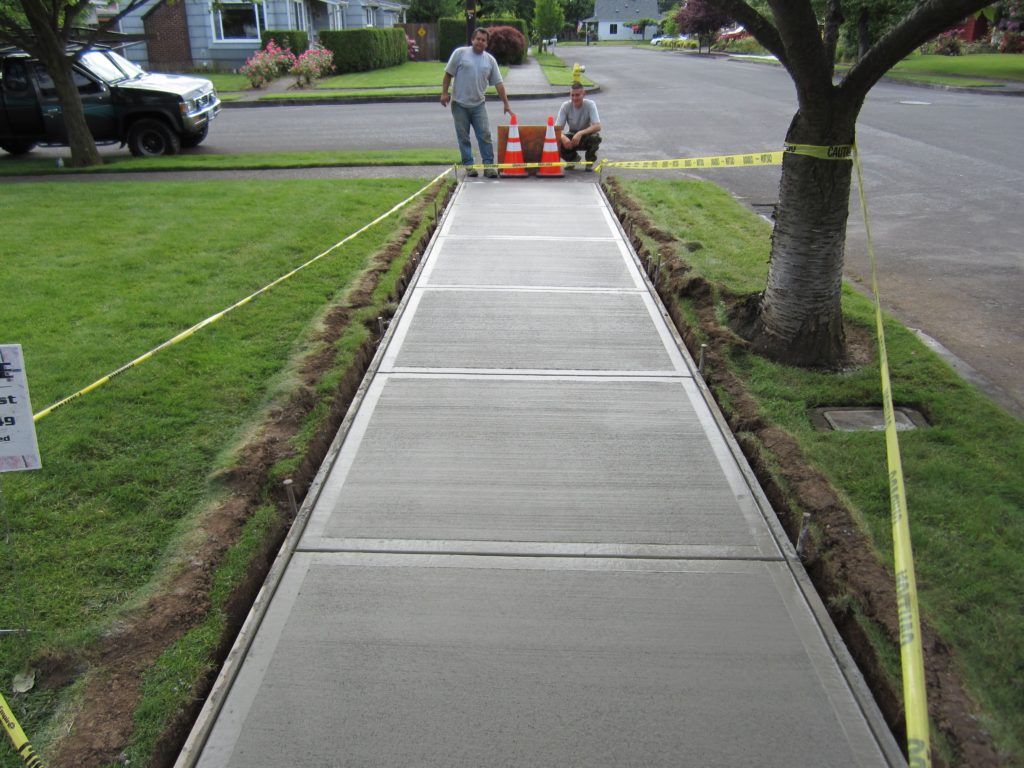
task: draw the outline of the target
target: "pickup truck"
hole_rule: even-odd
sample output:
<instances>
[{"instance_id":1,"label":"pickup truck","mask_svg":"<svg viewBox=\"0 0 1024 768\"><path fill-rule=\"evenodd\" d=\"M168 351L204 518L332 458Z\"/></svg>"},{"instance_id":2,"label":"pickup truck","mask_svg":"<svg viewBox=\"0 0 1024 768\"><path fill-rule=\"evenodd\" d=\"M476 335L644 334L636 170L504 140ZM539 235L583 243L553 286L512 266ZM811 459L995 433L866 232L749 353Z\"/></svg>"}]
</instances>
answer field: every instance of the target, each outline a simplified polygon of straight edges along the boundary
<instances>
[{"instance_id":1,"label":"pickup truck","mask_svg":"<svg viewBox=\"0 0 1024 768\"><path fill-rule=\"evenodd\" d=\"M195 147L206 138L210 122L219 114L221 103L210 80L188 76L148 73L112 49L95 48L82 55L73 65L73 76L81 97L87 122L96 143L126 145L134 156L174 155L183 147ZM41 63L21 50L0 47L0 148L13 155L25 154L38 145L67 145L67 134L53 81Z\"/></svg>"}]
</instances>

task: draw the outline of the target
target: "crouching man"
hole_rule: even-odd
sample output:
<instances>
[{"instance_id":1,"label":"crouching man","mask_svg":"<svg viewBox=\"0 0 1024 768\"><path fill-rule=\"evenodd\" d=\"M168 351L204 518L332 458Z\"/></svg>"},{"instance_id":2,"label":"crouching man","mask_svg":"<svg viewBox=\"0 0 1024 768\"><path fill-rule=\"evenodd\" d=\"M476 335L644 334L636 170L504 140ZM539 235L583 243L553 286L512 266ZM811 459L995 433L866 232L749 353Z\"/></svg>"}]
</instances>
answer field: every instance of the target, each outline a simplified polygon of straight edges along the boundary
<instances>
[{"instance_id":1,"label":"crouching man","mask_svg":"<svg viewBox=\"0 0 1024 768\"><path fill-rule=\"evenodd\" d=\"M562 161L572 164L580 161L579 152L581 149L587 162L586 170L592 170L597 156L597 150L601 142L601 124L597 107L594 101L584 98L585 90L581 83L575 82L571 85L570 99L561 105L555 124L563 129L559 148Z\"/></svg>"}]
</instances>

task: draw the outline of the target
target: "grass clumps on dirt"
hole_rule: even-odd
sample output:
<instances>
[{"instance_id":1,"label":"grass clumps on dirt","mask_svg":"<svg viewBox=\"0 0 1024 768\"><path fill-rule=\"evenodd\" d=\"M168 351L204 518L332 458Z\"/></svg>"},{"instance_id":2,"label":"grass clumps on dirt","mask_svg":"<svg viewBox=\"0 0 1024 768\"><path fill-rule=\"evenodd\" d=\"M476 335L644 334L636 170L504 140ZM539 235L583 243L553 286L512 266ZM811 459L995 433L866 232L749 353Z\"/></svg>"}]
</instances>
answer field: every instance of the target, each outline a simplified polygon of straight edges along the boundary
<instances>
[{"instance_id":1,"label":"grass clumps on dirt","mask_svg":"<svg viewBox=\"0 0 1024 768\"><path fill-rule=\"evenodd\" d=\"M804 511L811 511L815 542L805 562L864 671L900 741L900 682L893 679L892 659L897 648L888 483L882 432L820 432L812 424L811 409L826 406L881 407L880 379L873 338L873 307L869 299L847 287L842 297L851 359L843 372L827 373L778 365L748 352L742 340L721 323L720 302L733 303L764 288L771 227L710 183L691 181L613 181L609 192L641 252L661 265L660 290L692 347L707 343L708 381L792 536ZM900 435L921 602L926 623L925 644L930 706L938 743L953 765L992 765L1024 759L1024 647L1014 639L1024 636L1024 515L1024 426L980 394L898 322L887 318L886 330L895 405L919 408L932 426Z\"/></svg>"}]
</instances>

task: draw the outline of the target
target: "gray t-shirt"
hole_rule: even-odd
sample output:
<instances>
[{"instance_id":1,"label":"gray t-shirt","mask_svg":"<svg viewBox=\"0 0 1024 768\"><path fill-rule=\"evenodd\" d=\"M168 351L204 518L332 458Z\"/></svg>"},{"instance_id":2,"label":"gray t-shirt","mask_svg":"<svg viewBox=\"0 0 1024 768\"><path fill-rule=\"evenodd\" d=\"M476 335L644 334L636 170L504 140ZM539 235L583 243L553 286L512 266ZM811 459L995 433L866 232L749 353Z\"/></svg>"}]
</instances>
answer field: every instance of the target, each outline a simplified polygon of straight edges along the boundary
<instances>
[{"instance_id":1,"label":"gray t-shirt","mask_svg":"<svg viewBox=\"0 0 1024 768\"><path fill-rule=\"evenodd\" d=\"M560 108L556 119L555 125L574 133L600 122L596 103L588 99L583 99L580 109L575 108L570 100L563 103Z\"/></svg>"},{"instance_id":2,"label":"gray t-shirt","mask_svg":"<svg viewBox=\"0 0 1024 768\"><path fill-rule=\"evenodd\" d=\"M463 106L475 106L485 101L486 90L488 86L496 86L503 82L498 65L494 57L485 51L479 55L474 53L472 46L464 46L454 50L445 68L445 73L453 77L452 99Z\"/></svg>"}]
</instances>

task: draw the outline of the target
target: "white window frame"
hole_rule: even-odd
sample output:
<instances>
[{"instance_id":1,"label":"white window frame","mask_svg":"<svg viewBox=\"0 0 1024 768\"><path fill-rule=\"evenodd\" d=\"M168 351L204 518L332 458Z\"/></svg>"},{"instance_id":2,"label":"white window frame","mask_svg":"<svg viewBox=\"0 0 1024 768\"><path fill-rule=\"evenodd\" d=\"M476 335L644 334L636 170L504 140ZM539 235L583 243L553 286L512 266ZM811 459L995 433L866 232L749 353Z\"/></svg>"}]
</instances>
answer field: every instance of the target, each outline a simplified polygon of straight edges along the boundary
<instances>
[{"instance_id":1,"label":"white window frame","mask_svg":"<svg viewBox=\"0 0 1024 768\"><path fill-rule=\"evenodd\" d=\"M214 8L211 3L211 19L213 26L213 42L250 41L260 41L262 30L267 29L265 3L249 3L241 2L225 4L235 6L250 6L253 12L253 16L256 22L256 33L254 37L226 37L224 33L222 14L223 8Z\"/></svg>"},{"instance_id":2,"label":"white window frame","mask_svg":"<svg viewBox=\"0 0 1024 768\"><path fill-rule=\"evenodd\" d=\"M364 27L371 28L376 26L377 8L371 5L364 5Z\"/></svg>"},{"instance_id":3,"label":"white window frame","mask_svg":"<svg viewBox=\"0 0 1024 768\"><path fill-rule=\"evenodd\" d=\"M310 30L308 13L306 5L302 0L287 0L287 22L290 28L296 29L302 31L306 31Z\"/></svg>"},{"instance_id":4,"label":"white window frame","mask_svg":"<svg viewBox=\"0 0 1024 768\"><path fill-rule=\"evenodd\" d=\"M348 6L348 2L344 0L322 0L328 7L328 25L330 30L343 30L347 28L346 14Z\"/></svg>"}]
</instances>

